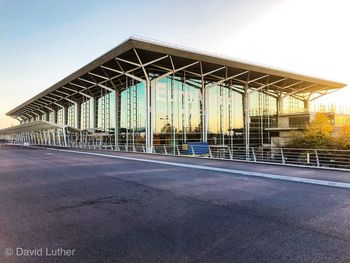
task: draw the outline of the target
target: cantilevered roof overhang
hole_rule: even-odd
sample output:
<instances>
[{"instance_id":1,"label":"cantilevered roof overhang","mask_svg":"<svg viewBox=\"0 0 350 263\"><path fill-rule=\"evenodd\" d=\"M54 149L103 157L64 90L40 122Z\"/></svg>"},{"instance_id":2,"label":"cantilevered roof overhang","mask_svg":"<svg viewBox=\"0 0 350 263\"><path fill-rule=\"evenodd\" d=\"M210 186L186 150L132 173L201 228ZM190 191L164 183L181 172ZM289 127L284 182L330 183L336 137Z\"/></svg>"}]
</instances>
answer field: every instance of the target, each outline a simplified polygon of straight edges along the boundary
<instances>
[{"instance_id":1,"label":"cantilevered roof overhang","mask_svg":"<svg viewBox=\"0 0 350 263\"><path fill-rule=\"evenodd\" d=\"M11 127L0 129L0 135L10 135L22 132L29 132L42 130L49 129L64 128L64 126L57 124L45 121L39 120L40 121L36 121L22 124Z\"/></svg>"},{"instance_id":2,"label":"cantilevered roof overhang","mask_svg":"<svg viewBox=\"0 0 350 263\"><path fill-rule=\"evenodd\" d=\"M315 78L236 60L231 58L173 45L138 37L131 37L120 45L70 75L7 113L7 115L15 118L33 116L33 112L42 113L93 97L99 97L102 89L108 92L119 88L124 89L128 81L143 82L154 81L161 77L180 74L203 80L208 85L218 84L234 87L239 91L245 86L252 90L260 90L276 97L283 96L292 96L304 100L311 100L344 87L347 84Z\"/></svg>"},{"instance_id":3,"label":"cantilevered roof overhang","mask_svg":"<svg viewBox=\"0 0 350 263\"><path fill-rule=\"evenodd\" d=\"M32 122L26 123L2 129L0 129L0 135L11 135L24 132L30 132L43 130L56 129L61 129L66 128L67 131L72 132L78 132L83 131L76 128L66 125L61 125L54 123L42 120L38 120Z\"/></svg>"}]
</instances>

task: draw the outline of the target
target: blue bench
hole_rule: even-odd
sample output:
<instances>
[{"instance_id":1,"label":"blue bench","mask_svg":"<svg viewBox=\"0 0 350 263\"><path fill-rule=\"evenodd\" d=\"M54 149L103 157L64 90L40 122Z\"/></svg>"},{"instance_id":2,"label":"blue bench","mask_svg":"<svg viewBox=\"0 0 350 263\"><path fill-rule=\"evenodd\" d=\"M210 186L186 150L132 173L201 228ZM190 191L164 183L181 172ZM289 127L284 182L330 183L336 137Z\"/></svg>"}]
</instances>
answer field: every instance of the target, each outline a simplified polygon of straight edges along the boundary
<instances>
[{"instance_id":1,"label":"blue bench","mask_svg":"<svg viewBox=\"0 0 350 263\"><path fill-rule=\"evenodd\" d=\"M182 147L181 154L188 155L208 155L209 153L209 144L206 142L189 142L187 143L182 145Z\"/></svg>"}]
</instances>

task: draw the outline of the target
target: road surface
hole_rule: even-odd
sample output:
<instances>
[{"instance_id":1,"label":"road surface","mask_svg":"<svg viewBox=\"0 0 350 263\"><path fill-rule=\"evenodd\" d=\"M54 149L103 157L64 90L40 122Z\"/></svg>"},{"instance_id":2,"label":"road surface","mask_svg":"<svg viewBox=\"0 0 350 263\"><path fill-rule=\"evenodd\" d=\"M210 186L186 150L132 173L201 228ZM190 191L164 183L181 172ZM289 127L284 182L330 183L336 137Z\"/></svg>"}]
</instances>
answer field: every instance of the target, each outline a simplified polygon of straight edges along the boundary
<instances>
[{"instance_id":1,"label":"road surface","mask_svg":"<svg viewBox=\"0 0 350 263\"><path fill-rule=\"evenodd\" d=\"M13 147L1 147L0 155L0 262L170 262L350 262L350 189L245 175L237 171L246 171L283 176L350 183L350 173L333 171L204 159L156 156L127 153L102 153L122 157L143 159L141 161L50 150ZM234 169L238 173L228 173L204 168ZM168 165L157 161L200 166L192 167Z\"/></svg>"}]
</instances>

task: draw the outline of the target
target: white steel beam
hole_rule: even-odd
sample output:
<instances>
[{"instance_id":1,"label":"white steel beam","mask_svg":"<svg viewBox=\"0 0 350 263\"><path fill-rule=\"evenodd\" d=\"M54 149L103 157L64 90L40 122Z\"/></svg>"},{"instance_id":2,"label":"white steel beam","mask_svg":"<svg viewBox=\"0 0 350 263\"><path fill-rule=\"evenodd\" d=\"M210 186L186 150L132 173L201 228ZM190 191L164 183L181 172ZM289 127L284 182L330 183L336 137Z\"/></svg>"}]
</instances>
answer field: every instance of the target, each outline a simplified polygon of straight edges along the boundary
<instances>
[{"instance_id":1,"label":"white steel beam","mask_svg":"<svg viewBox=\"0 0 350 263\"><path fill-rule=\"evenodd\" d=\"M135 48L133 48L134 52L135 53L137 58L144 73L144 75L146 79L146 81L149 81L149 78L146 70L137 52Z\"/></svg>"},{"instance_id":2,"label":"white steel beam","mask_svg":"<svg viewBox=\"0 0 350 263\"><path fill-rule=\"evenodd\" d=\"M292 91L294 92L290 92L288 93L284 95L286 96L290 96L300 92L308 89L314 86L317 86L317 84L311 84L313 85L309 85L303 88L296 90Z\"/></svg>"},{"instance_id":3,"label":"white steel beam","mask_svg":"<svg viewBox=\"0 0 350 263\"><path fill-rule=\"evenodd\" d=\"M325 93L319 93L320 95L313 98L308 101L313 101L317 99L326 95L328 95L335 92L339 90L340 89L336 89L334 90L326 90Z\"/></svg>"},{"instance_id":4,"label":"white steel beam","mask_svg":"<svg viewBox=\"0 0 350 263\"><path fill-rule=\"evenodd\" d=\"M118 73L122 75L125 75L136 80L140 82L145 83L145 80L131 74L126 72L122 72L122 71L110 68L105 66L101 66L101 68L102 68Z\"/></svg>"},{"instance_id":5,"label":"white steel beam","mask_svg":"<svg viewBox=\"0 0 350 263\"><path fill-rule=\"evenodd\" d=\"M287 80L287 78L284 78L277 80L267 84L261 84L262 85L258 88L253 91L259 91L267 87L272 86L277 83ZM257 83L259 84L261 83Z\"/></svg>"},{"instance_id":6,"label":"white steel beam","mask_svg":"<svg viewBox=\"0 0 350 263\"><path fill-rule=\"evenodd\" d=\"M248 83L249 84L253 82L256 82L258 80L263 79L270 76L271 75L267 74L266 75L256 78L252 80L249 80Z\"/></svg>"},{"instance_id":7,"label":"white steel beam","mask_svg":"<svg viewBox=\"0 0 350 263\"><path fill-rule=\"evenodd\" d=\"M212 83L208 84L207 87L210 87L218 85L232 79L234 79L239 76L249 73L249 71L245 71L240 73L239 73L235 75L229 77L225 79L223 79L219 81Z\"/></svg>"},{"instance_id":8,"label":"white steel beam","mask_svg":"<svg viewBox=\"0 0 350 263\"><path fill-rule=\"evenodd\" d=\"M187 68L197 64L200 62L198 61L195 62L190 64L174 70L164 74L160 76L159 76L153 80L151 81L154 82L162 78L166 77L175 73L179 71L181 71Z\"/></svg>"},{"instance_id":9,"label":"white steel beam","mask_svg":"<svg viewBox=\"0 0 350 263\"><path fill-rule=\"evenodd\" d=\"M218 68L203 74L203 78L204 77L211 74L224 69L227 67L224 66L219 68Z\"/></svg>"}]
</instances>

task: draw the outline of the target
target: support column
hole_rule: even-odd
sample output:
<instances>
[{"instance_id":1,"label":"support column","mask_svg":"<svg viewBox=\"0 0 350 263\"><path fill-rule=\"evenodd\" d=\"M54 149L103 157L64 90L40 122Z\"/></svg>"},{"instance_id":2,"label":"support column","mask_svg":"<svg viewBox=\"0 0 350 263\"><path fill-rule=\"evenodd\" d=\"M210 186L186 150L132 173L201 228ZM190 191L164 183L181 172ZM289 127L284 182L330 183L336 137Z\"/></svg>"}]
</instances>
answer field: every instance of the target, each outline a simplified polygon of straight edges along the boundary
<instances>
[{"instance_id":1,"label":"support column","mask_svg":"<svg viewBox=\"0 0 350 263\"><path fill-rule=\"evenodd\" d=\"M115 107L114 111L115 115L115 130L114 134L115 138L115 150L118 150L119 148L119 132L120 122L119 124L120 119L119 114L120 116L120 108L119 101L120 91L121 90L117 89L115 91Z\"/></svg>"},{"instance_id":2,"label":"support column","mask_svg":"<svg viewBox=\"0 0 350 263\"><path fill-rule=\"evenodd\" d=\"M246 85L244 89L243 100L243 106L244 124L244 132L245 150L246 160L249 160L249 150L250 142L249 144L250 136L250 125L249 106L249 100L248 85Z\"/></svg>"},{"instance_id":3,"label":"support column","mask_svg":"<svg viewBox=\"0 0 350 263\"><path fill-rule=\"evenodd\" d=\"M74 108L75 106L75 128L80 129L80 124L81 108L81 104L76 102Z\"/></svg>"},{"instance_id":4,"label":"support column","mask_svg":"<svg viewBox=\"0 0 350 263\"><path fill-rule=\"evenodd\" d=\"M146 152L148 153L152 153L153 145L153 140L152 125L151 102L151 81L147 80L149 81L146 81L145 94L146 115L146 125L145 129L146 133Z\"/></svg>"},{"instance_id":5,"label":"support column","mask_svg":"<svg viewBox=\"0 0 350 263\"><path fill-rule=\"evenodd\" d=\"M208 124L208 120L207 115L208 111L207 94L207 90L205 86L205 83L203 83L203 78L202 81L202 110L202 138L203 142L207 142Z\"/></svg>"},{"instance_id":6,"label":"support column","mask_svg":"<svg viewBox=\"0 0 350 263\"><path fill-rule=\"evenodd\" d=\"M52 145L51 138L50 130L46 130L47 138L48 142L47 140L47 145Z\"/></svg>"},{"instance_id":7,"label":"support column","mask_svg":"<svg viewBox=\"0 0 350 263\"><path fill-rule=\"evenodd\" d=\"M67 147L68 146L67 139L66 127L62 127L62 131L64 143L64 146Z\"/></svg>"},{"instance_id":8,"label":"support column","mask_svg":"<svg viewBox=\"0 0 350 263\"><path fill-rule=\"evenodd\" d=\"M92 114L91 119L92 123L92 127L94 130L97 126L97 113L96 115L97 109L97 102L96 98L92 97L94 98L91 98L91 103L90 101L92 109L91 110Z\"/></svg>"},{"instance_id":9,"label":"support column","mask_svg":"<svg viewBox=\"0 0 350 263\"><path fill-rule=\"evenodd\" d=\"M56 133L58 138L58 142L59 146L62 146L61 141L61 136L59 128L57 128L55 129L55 133Z\"/></svg>"}]
</instances>

